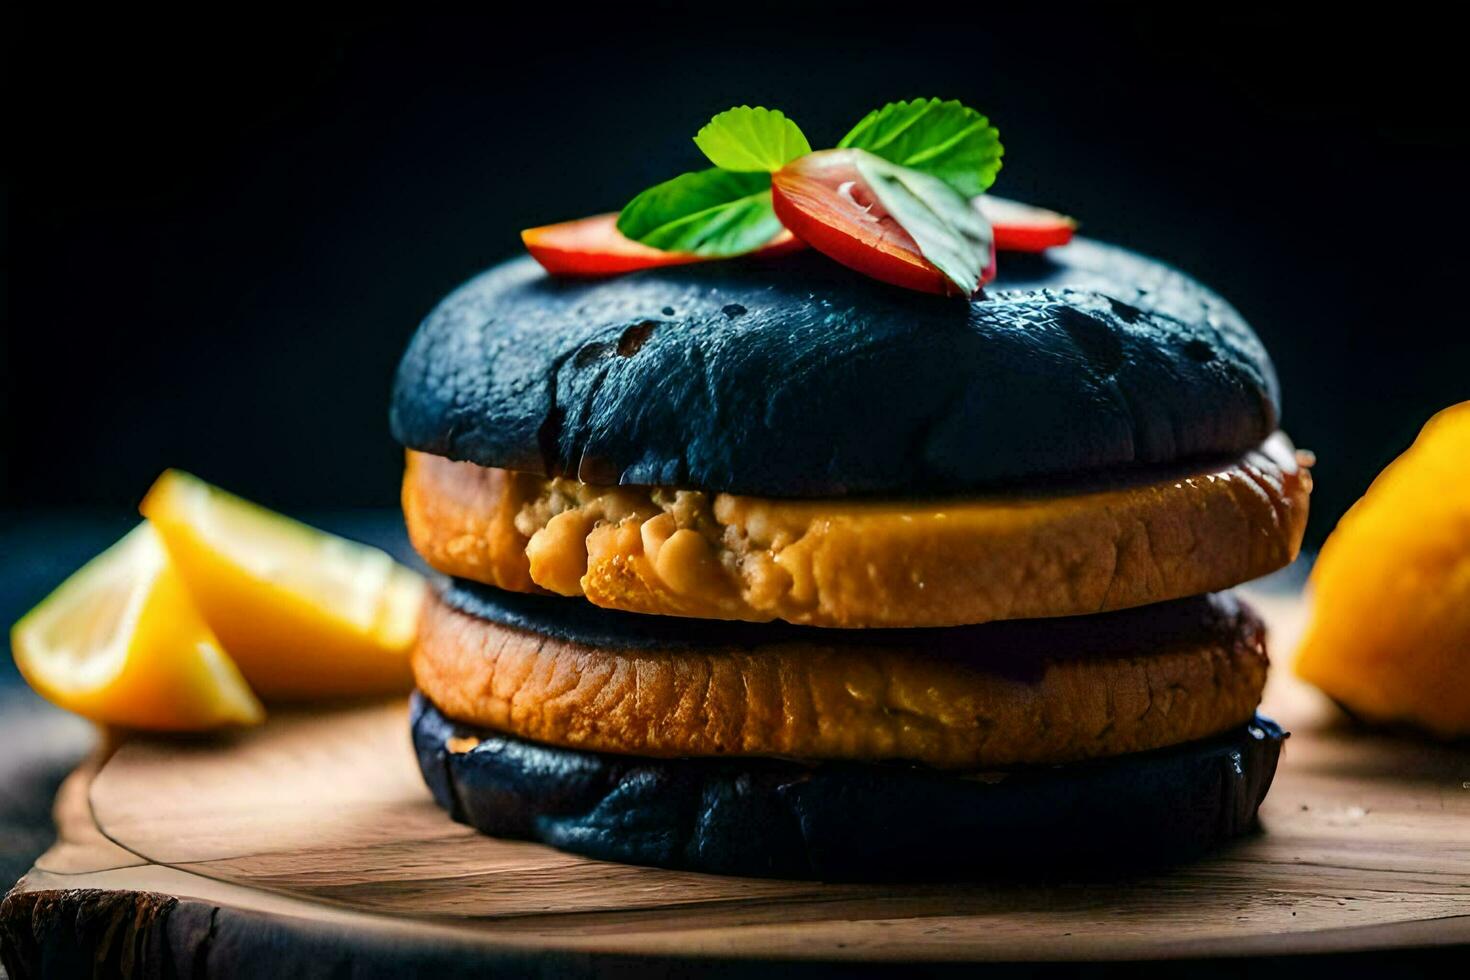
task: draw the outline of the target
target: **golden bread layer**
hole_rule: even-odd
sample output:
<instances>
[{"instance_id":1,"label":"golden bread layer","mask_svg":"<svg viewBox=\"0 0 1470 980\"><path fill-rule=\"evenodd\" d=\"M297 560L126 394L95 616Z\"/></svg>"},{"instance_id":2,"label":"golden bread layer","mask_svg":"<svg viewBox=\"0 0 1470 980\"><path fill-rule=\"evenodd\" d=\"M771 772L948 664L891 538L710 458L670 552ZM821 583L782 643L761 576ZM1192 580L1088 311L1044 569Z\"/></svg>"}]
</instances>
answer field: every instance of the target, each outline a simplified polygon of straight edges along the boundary
<instances>
[{"instance_id":1,"label":"golden bread layer","mask_svg":"<svg viewBox=\"0 0 1470 980\"><path fill-rule=\"evenodd\" d=\"M427 607L413 661L416 683L430 700L452 719L545 743L579 749L660 757L704 756L791 757L819 760L905 760L953 770L1062 763L1142 751L1206 737L1250 720L1259 701L1268 668L1260 620L1225 595L1079 619L888 633L753 627L734 641L637 643L501 623L462 611L436 596ZM772 631L770 642L750 640L751 629Z\"/></svg>"},{"instance_id":2,"label":"golden bread layer","mask_svg":"<svg viewBox=\"0 0 1470 980\"><path fill-rule=\"evenodd\" d=\"M603 608L695 618L787 622L828 627L929 627L1084 614L1133 607L1231 587L1284 566L1296 556L1304 529L1312 477L1280 433L1257 449L1226 463L1081 491L936 500L768 499L680 489L602 486L483 467L409 451L402 496L407 525L416 550L438 571L505 589L582 596Z\"/></svg>"}]
</instances>

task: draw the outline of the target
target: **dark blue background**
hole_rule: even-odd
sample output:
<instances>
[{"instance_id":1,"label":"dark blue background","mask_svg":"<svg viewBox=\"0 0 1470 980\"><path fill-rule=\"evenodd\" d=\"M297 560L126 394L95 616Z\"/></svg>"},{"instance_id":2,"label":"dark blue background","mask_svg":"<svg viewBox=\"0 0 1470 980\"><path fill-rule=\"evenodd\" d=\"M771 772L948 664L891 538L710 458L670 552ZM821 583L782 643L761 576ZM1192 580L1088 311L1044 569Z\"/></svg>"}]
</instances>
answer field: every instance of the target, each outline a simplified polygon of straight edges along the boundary
<instances>
[{"instance_id":1,"label":"dark blue background","mask_svg":"<svg viewBox=\"0 0 1470 980\"><path fill-rule=\"evenodd\" d=\"M386 431L385 405L393 364L415 323L448 288L518 248L518 228L617 207L645 185L701 163L689 137L711 113L741 101L785 108L817 143L830 143L867 110L897 96L954 95L990 113L1008 148L997 191L1075 213L1087 232L1156 254L1198 275L1234 301L1264 336L1282 374L1287 429L1320 456L1311 538L1316 541L1434 410L1470 396L1470 340L1461 284L1466 210L1460 33L1430 11L1401 5L1370 18L1233 5L1221 14L1186 5L742 4L524 6L467 18L266 16L192 20L137 12L20 11L6 34L9 83L4 341L0 351L0 513L78 505L124 515L163 466L179 466L287 510L394 505L400 458Z\"/></svg>"}]
</instances>

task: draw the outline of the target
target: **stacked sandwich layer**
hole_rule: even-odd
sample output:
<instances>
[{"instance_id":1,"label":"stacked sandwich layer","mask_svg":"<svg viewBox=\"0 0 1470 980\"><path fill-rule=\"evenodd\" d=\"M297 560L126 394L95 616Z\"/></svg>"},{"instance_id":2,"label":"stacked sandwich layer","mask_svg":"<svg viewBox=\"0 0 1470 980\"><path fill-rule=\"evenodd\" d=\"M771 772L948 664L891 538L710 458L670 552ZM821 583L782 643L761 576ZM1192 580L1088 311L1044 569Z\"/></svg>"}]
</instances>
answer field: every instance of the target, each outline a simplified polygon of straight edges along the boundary
<instances>
[{"instance_id":1,"label":"stacked sandwich layer","mask_svg":"<svg viewBox=\"0 0 1470 980\"><path fill-rule=\"evenodd\" d=\"M1225 589L1288 564L1300 544L1311 480L1277 426L1275 379L1261 345L1228 304L1178 272L1114 248L1077 241L969 303L903 293L814 260L655 270L603 283L551 282L527 259L499 266L452 294L422 325L401 365L393 403L393 431L409 450L402 500L414 546L445 579L425 618L416 653L415 737L426 778L442 806L488 833L536 838L591 856L712 871L834 877L968 872L1003 866L1176 858L1247 830L1270 780L1282 732L1255 715L1268 666L1260 621Z\"/></svg>"}]
</instances>

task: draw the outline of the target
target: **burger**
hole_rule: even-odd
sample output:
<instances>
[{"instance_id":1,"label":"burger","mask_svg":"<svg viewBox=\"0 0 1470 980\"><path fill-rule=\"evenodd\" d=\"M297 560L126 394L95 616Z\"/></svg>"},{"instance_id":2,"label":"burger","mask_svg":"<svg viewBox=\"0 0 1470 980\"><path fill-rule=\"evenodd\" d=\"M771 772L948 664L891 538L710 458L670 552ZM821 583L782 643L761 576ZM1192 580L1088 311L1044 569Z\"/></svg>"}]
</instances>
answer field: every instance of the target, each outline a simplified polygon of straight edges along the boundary
<instances>
[{"instance_id":1,"label":"burger","mask_svg":"<svg viewBox=\"0 0 1470 980\"><path fill-rule=\"evenodd\" d=\"M1081 237L1040 254L1006 256L998 278L971 299L928 295L846 269L816 251L647 268L614 278L559 278L527 256L498 265L453 292L419 326L400 365L392 398L391 429L407 451L401 501L413 546L441 578L423 618L413 660L412 736L424 778L439 807L488 835L533 840L592 858L718 873L831 879L943 876L1179 861L1253 829L1286 733L1256 712L1268 669L1262 621L1228 589L1290 563L1302 537L1311 477L1278 427L1279 387L1263 345L1230 304L1171 266Z\"/></svg>"},{"instance_id":2,"label":"burger","mask_svg":"<svg viewBox=\"0 0 1470 980\"><path fill-rule=\"evenodd\" d=\"M402 503L414 547L445 578L427 610L415 654L414 741L427 784L450 815L489 834L532 839L598 858L729 873L837 877L981 867L1020 860L1183 854L1247 831L1271 781L1284 733L1255 712L1268 668L1261 621L1225 589L1289 563L1301 542L1310 479L1279 432L1273 370L1257 339L1230 306L1179 272L1116 248L1079 240L1018 270L983 300L961 305L872 283L809 254L783 260L778 276L760 260L660 269L588 284L552 280L528 257L500 265L454 292L421 325L400 367L393 399L393 431L408 448Z\"/></svg>"}]
</instances>

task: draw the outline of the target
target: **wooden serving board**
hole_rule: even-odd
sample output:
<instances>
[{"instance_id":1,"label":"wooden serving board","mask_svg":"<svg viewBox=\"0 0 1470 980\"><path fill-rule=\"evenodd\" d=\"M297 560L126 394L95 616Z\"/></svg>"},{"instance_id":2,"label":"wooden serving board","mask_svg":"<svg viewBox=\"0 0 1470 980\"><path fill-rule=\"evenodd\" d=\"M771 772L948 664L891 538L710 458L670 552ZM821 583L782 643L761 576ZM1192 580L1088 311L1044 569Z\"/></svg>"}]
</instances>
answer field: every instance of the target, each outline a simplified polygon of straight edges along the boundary
<instances>
[{"instance_id":1,"label":"wooden serving board","mask_svg":"<svg viewBox=\"0 0 1470 980\"><path fill-rule=\"evenodd\" d=\"M159 962L220 975L277 975L291 957L320 966L477 973L488 963L593 968L665 958L810 961L1069 961L1289 954L1470 944L1470 750L1346 728L1327 702L1277 668L1264 707L1294 732L1262 815L1263 831L1199 863L1130 880L864 885L727 878L595 862L533 844L489 839L453 822L432 803L411 758L404 702L278 714L264 727L226 741L132 738L97 756L69 779L56 802L60 839L7 898L0 921L9 969L18 976L36 962L159 969ZM1281 649L1289 649L1301 614L1295 600L1257 596Z\"/></svg>"}]
</instances>

